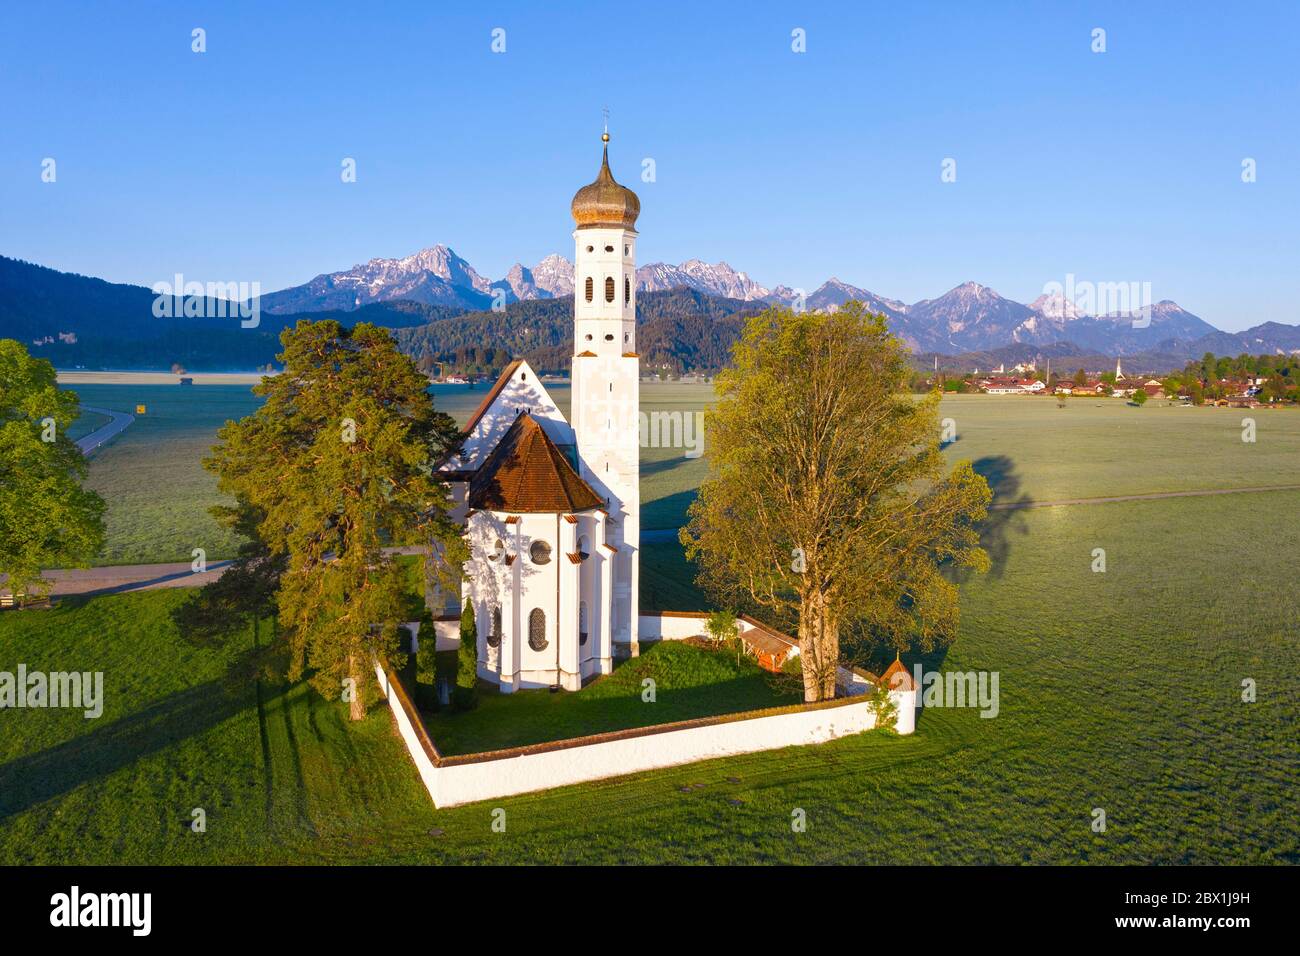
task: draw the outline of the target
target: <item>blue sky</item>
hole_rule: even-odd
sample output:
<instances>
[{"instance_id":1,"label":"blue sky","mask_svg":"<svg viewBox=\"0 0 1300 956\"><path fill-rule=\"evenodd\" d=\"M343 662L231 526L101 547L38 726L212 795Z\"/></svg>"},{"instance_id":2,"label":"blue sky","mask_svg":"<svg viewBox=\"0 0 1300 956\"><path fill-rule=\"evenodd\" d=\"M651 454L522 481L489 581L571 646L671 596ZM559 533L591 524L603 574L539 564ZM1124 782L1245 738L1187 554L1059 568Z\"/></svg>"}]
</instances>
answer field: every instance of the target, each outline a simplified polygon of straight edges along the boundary
<instances>
[{"instance_id":1,"label":"blue sky","mask_svg":"<svg viewBox=\"0 0 1300 956\"><path fill-rule=\"evenodd\" d=\"M641 194L639 261L725 260L762 282L814 288L830 275L908 302L973 279L1026 302L1052 281L1141 282L1228 331L1269 320L1300 323L1295 277L1300 271L1300 4L1021 3L684 4L607 1L599 4L5 3L0 22L0 253L75 272L148 285L179 272L198 281L260 281L267 292L378 256L399 256L444 241L491 279L555 251L572 258L568 199L598 168L601 107L610 107L614 173ZM191 53L191 28L207 30L207 53ZM356 158L357 183L340 182L342 158ZM57 182L41 183L43 158L57 160ZM506 29L506 53L491 52L491 30ZM807 53L791 52L792 29L806 30ZM957 182L940 182L943 159L956 159ZM1257 182L1241 182L1242 159L1257 161ZM643 158L655 159L656 182L639 181ZM1106 29L1106 53L1092 53L1092 30Z\"/></svg>"}]
</instances>

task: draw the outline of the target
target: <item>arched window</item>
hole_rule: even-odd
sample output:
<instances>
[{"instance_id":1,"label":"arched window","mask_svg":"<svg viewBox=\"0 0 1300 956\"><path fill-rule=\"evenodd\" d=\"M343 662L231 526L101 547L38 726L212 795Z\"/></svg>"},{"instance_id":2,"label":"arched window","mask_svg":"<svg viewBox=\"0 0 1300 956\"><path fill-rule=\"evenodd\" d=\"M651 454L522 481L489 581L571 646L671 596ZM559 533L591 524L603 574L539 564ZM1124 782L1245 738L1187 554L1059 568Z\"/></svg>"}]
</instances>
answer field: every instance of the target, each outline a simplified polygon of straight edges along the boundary
<instances>
[{"instance_id":1,"label":"arched window","mask_svg":"<svg viewBox=\"0 0 1300 956\"><path fill-rule=\"evenodd\" d=\"M579 608L579 646L585 646L588 636L588 608L586 602L581 602Z\"/></svg>"},{"instance_id":2,"label":"arched window","mask_svg":"<svg viewBox=\"0 0 1300 956\"><path fill-rule=\"evenodd\" d=\"M613 277L606 277L605 284L605 299L607 303L612 303L615 299L615 282Z\"/></svg>"},{"instance_id":3,"label":"arched window","mask_svg":"<svg viewBox=\"0 0 1300 956\"><path fill-rule=\"evenodd\" d=\"M505 548L503 542L497 538L491 551L487 556L489 561L495 562L500 560L504 553Z\"/></svg>"},{"instance_id":4,"label":"arched window","mask_svg":"<svg viewBox=\"0 0 1300 956\"><path fill-rule=\"evenodd\" d=\"M630 304L631 290L629 277L625 276L625 304Z\"/></svg>"},{"instance_id":5,"label":"arched window","mask_svg":"<svg viewBox=\"0 0 1300 956\"><path fill-rule=\"evenodd\" d=\"M584 535L578 538L577 546L580 559L585 561L590 555L590 548L588 536Z\"/></svg>"},{"instance_id":6,"label":"arched window","mask_svg":"<svg viewBox=\"0 0 1300 956\"><path fill-rule=\"evenodd\" d=\"M500 646L502 635L502 615L501 608L498 606L492 609L489 634L487 637L487 645L494 648Z\"/></svg>"},{"instance_id":7,"label":"arched window","mask_svg":"<svg viewBox=\"0 0 1300 956\"><path fill-rule=\"evenodd\" d=\"M537 540L532 543L530 547L530 557L533 563L539 565L543 565L549 563L551 559L551 548L545 541Z\"/></svg>"},{"instance_id":8,"label":"arched window","mask_svg":"<svg viewBox=\"0 0 1300 956\"><path fill-rule=\"evenodd\" d=\"M590 276L585 279L585 299L588 303L593 301L594 287L594 279Z\"/></svg>"},{"instance_id":9,"label":"arched window","mask_svg":"<svg viewBox=\"0 0 1300 956\"><path fill-rule=\"evenodd\" d=\"M547 646L545 612L537 607L530 612L529 621L529 646L535 651L543 651Z\"/></svg>"}]
</instances>

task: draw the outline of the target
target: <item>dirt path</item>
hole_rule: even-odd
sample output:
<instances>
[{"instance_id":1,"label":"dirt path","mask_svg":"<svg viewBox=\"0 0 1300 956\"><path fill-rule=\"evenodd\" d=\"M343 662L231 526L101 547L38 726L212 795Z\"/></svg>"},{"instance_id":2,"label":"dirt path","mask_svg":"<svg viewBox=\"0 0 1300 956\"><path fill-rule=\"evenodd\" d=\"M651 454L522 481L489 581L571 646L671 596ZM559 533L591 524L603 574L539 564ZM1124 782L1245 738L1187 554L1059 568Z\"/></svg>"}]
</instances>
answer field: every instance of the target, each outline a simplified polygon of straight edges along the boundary
<instances>
[{"instance_id":1,"label":"dirt path","mask_svg":"<svg viewBox=\"0 0 1300 956\"><path fill-rule=\"evenodd\" d=\"M202 586L217 579L233 563L230 559L208 562L204 571L196 573L189 562L109 566L75 569L50 570L43 572L43 577L54 582L51 595L88 595L109 594L165 588ZM419 554L422 550L418 545L384 549L391 554Z\"/></svg>"}]
</instances>

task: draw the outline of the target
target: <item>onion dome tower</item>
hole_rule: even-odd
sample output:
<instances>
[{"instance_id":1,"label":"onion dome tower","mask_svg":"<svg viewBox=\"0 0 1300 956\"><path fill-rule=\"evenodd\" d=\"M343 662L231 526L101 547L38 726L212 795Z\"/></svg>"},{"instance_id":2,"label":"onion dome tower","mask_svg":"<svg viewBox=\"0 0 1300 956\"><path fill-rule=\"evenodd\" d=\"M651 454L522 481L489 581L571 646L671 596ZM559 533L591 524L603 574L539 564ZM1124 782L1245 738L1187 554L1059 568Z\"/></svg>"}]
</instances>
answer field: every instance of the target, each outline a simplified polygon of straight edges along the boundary
<instances>
[{"instance_id":1,"label":"onion dome tower","mask_svg":"<svg viewBox=\"0 0 1300 956\"><path fill-rule=\"evenodd\" d=\"M639 360L636 350L636 224L641 204L635 193L615 180L609 165L609 133L605 130L601 165L595 180L577 191L570 205L575 227L575 341L572 383L572 414L581 476L604 500L609 516L604 547L612 563L612 597L611 630L616 656L638 655L639 571Z\"/></svg>"}]
</instances>

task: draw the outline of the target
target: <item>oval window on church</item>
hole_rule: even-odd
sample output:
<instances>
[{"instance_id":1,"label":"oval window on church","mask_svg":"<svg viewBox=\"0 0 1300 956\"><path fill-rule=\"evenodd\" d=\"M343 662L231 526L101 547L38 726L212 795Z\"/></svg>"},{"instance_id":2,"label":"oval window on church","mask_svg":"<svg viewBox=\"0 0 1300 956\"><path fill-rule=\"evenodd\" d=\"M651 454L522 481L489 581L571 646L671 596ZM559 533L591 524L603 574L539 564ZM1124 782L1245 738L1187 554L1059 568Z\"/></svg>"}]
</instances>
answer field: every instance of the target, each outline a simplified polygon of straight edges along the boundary
<instances>
[{"instance_id":1,"label":"oval window on church","mask_svg":"<svg viewBox=\"0 0 1300 956\"><path fill-rule=\"evenodd\" d=\"M494 607L492 610L489 634L487 637L487 645L494 648L500 646L502 635L502 613L500 607Z\"/></svg>"},{"instance_id":2,"label":"oval window on church","mask_svg":"<svg viewBox=\"0 0 1300 956\"><path fill-rule=\"evenodd\" d=\"M615 300L615 282L613 277L606 277L605 284L605 298L606 302L611 303Z\"/></svg>"},{"instance_id":3,"label":"oval window on church","mask_svg":"<svg viewBox=\"0 0 1300 956\"><path fill-rule=\"evenodd\" d=\"M529 646L535 651L542 651L547 647L545 614L543 610L539 608L531 610L529 618Z\"/></svg>"},{"instance_id":4,"label":"oval window on church","mask_svg":"<svg viewBox=\"0 0 1300 956\"><path fill-rule=\"evenodd\" d=\"M544 541L537 540L533 542L530 547L530 557L533 563L539 565L543 565L549 563L551 559L551 547Z\"/></svg>"},{"instance_id":5,"label":"oval window on church","mask_svg":"<svg viewBox=\"0 0 1300 956\"><path fill-rule=\"evenodd\" d=\"M593 301L594 287L594 279L590 276L585 279L585 299L588 303Z\"/></svg>"}]
</instances>

